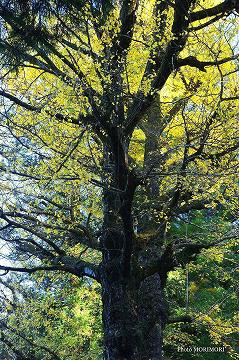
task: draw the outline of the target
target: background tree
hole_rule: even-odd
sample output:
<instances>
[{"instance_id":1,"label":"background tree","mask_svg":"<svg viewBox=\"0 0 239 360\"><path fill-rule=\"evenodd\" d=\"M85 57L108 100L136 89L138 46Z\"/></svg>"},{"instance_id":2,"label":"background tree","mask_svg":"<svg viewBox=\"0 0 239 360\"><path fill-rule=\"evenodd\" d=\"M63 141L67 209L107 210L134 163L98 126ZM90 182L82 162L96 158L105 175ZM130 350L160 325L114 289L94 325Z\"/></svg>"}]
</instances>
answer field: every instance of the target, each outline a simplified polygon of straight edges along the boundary
<instances>
[{"instance_id":1,"label":"background tree","mask_svg":"<svg viewBox=\"0 0 239 360\"><path fill-rule=\"evenodd\" d=\"M170 233L170 224L190 211L222 207L229 208L234 217L237 213L238 123L236 107L238 94L235 84L237 79L237 17L238 1L209 1L204 9L204 1L109 1L105 2L43 1L2 1L0 6L2 69L0 94L2 98L1 117L2 224L1 239L6 245L5 254L11 249L9 257L16 265L2 263L0 268L5 271L35 272L59 270L79 277L87 276L101 283L106 359L162 359L162 334L169 314L163 295L168 273L180 265L185 265L203 249L211 248L219 243L236 239L223 228L206 237L196 235L188 241Z\"/></svg>"},{"instance_id":2,"label":"background tree","mask_svg":"<svg viewBox=\"0 0 239 360\"><path fill-rule=\"evenodd\" d=\"M196 259L183 267L169 273L169 278L165 290L167 299L170 304L171 313L165 332L165 339L164 352L169 360L174 357L176 351L178 359L208 359L213 360L218 358L218 353L202 353L198 352L194 353L178 352L178 347L203 347L212 345L223 346L227 349L226 353L219 355L224 359L238 359L237 335L238 333L238 312L237 308L238 294L238 239L229 242L225 242L216 247L203 250ZM197 211L191 214L185 219L179 219L172 225L171 232L188 239L192 238L196 234L204 237L211 236L211 227L217 225L217 230L222 227L226 228L231 227L231 233L239 230L231 226L229 221L231 217L221 211L211 212L205 211Z\"/></svg>"}]
</instances>

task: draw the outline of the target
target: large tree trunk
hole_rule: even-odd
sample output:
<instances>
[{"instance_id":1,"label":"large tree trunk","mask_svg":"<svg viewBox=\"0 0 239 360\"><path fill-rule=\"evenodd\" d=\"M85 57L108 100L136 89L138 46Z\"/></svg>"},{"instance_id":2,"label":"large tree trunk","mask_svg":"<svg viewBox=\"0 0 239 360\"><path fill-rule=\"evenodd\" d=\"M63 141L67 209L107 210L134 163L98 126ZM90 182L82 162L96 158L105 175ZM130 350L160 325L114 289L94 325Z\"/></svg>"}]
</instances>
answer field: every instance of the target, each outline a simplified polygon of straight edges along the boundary
<instances>
[{"instance_id":1,"label":"large tree trunk","mask_svg":"<svg viewBox=\"0 0 239 360\"><path fill-rule=\"evenodd\" d=\"M138 183L134 173L128 169L127 152L127 146L123 144L117 130L111 129L111 144L109 148L105 147L104 166L104 172L107 183L104 193L104 221L101 242L103 258L101 265L101 276L105 354L105 360L162 360L162 335L165 322L165 313L160 276L156 273L148 277L144 276L144 262L141 249L134 234L133 221L133 203L134 193Z\"/></svg>"},{"instance_id":2,"label":"large tree trunk","mask_svg":"<svg viewBox=\"0 0 239 360\"><path fill-rule=\"evenodd\" d=\"M162 294L160 278L158 274L153 275L140 282L133 276L125 281L120 268L120 264L114 256L111 260L108 253L108 258L102 270L102 290L103 312L104 337L105 345L105 360L158 360L162 359L162 346L163 330L165 323L165 309Z\"/></svg>"}]
</instances>

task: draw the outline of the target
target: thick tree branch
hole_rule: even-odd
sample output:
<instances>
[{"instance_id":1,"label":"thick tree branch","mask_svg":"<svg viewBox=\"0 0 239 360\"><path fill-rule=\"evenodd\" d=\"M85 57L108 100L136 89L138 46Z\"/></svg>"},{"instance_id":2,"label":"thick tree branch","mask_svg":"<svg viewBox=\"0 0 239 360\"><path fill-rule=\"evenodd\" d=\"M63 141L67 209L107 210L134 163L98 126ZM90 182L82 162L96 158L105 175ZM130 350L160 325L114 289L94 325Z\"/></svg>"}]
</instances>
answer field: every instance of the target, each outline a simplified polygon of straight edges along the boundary
<instances>
[{"instance_id":1,"label":"thick tree branch","mask_svg":"<svg viewBox=\"0 0 239 360\"><path fill-rule=\"evenodd\" d=\"M9 99L10 101L15 103L15 104L20 106L28 110L36 112L40 112L41 110L41 108L40 107L36 107L21 100L15 96L3 90L0 90L0 96L4 96L2 97Z\"/></svg>"},{"instance_id":2,"label":"thick tree branch","mask_svg":"<svg viewBox=\"0 0 239 360\"><path fill-rule=\"evenodd\" d=\"M131 43L133 34L134 27L136 20L136 13L138 5L138 0L123 0L120 14L121 24L120 38L119 45L121 51L126 51L129 47Z\"/></svg>"},{"instance_id":3,"label":"thick tree branch","mask_svg":"<svg viewBox=\"0 0 239 360\"><path fill-rule=\"evenodd\" d=\"M174 35L174 39L169 42L162 58L158 63L157 75L152 83L152 92L146 96L139 92L128 112L128 116L125 131L126 135L131 134L134 128L150 107L156 96L156 91L161 90L171 73L178 68L186 65L199 68L201 71L205 71L205 67L210 66L216 66L236 59L238 55L216 61L201 62L193 57L177 60L178 55L184 47L187 36L186 32L188 28L189 22L186 18L190 18L190 21L195 21L211 16L217 16L218 14L225 13L232 10L238 6L238 0L227 0L220 5L216 6L211 9L206 9L195 13L189 14L189 10L194 1L176 1L174 7L174 20L172 28L172 31Z\"/></svg>"},{"instance_id":4,"label":"thick tree branch","mask_svg":"<svg viewBox=\"0 0 239 360\"><path fill-rule=\"evenodd\" d=\"M220 60L212 61L199 61L196 57L192 56L182 59L178 59L176 62L175 66L178 68L184 66L196 67L197 68L201 71L206 72L206 71L205 67L214 66L218 66L228 62L231 61L238 59L239 55L239 54L237 54Z\"/></svg>"},{"instance_id":5,"label":"thick tree branch","mask_svg":"<svg viewBox=\"0 0 239 360\"><path fill-rule=\"evenodd\" d=\"M191 323L193 322L193 318L188 315L186 315L184 316L172 318L167 319L167 324L182 323Z\"/></svg>"},{"instance_id":6,"label":"thick tree branch","mask_svg":"<svg viewBox=\"0 0 239 360\"><path fill-rule=\"evenodd\" d=\"M0 265L0 271L12 272L16 272L32 274L39 271L60 271L73 274L79 277L85 277L83 276L89 277L95 280L99 281L98 267L92 264L81 260L77 260L76 258L68 256L63 256L61 257L55 258L54 262L57 264L53 265L46 266L24 267L17 267L4 265Z\"/></svg>"},{"instance_id":7,"label":"thick tree branch","mask_svg":"<svg viewBox=\"0 0 239 360\"><path fill-rule=\"evenodd\" d=\"M26 273L31 274L40 271L66 271L63 266L59 265L49 266L41 266L29 268L23 267L15 267L3 265L0 265L0 270L9 272L10 271L15 272Z\"/></svg>"},{"instance_id":8,"label":"thick tree branch","mask_svg":"<svg viewBox=\"0 0 239 360\"><path fill-rule=\"evenodd\" d=\"M193 210L201 210L205 209L206 205L210 203L210 200L194 200L187 203L183 204L185 205L177 206L179 207L175 209L175 214L180 214L187 213Z\"/></svg>"},{"instance_id":9,"label":"thick tree branch","mask_svg":"<svg viewBox=\"0 0 239 360\"><path fill-rule=\"evenodd\" d=\"M176 70L176 60L179 53L181 52L185 45L187 37L187 33L186 32L188 24L186 19L188 16L190 7L195 2L192 0L188 1L176 1L174 9L174 19L172 27L173 38L169 42L167 46L161 59L156 60L157 65L156 70L156 75L153 80L151 86L152 91L147 95L145 96L143 92L140 90L135 99L129 110L125 128L125 134L126 136L130 135L133 131L135 127L140 120L145 114L157 96L157 92L162 89L167 80L173 71ZM148 77L148 74L145 74L144 79L145 76Z\"/></svg>"},{"instance_id":10,"label":"thick tree branch","mask_svg":"<svg viewBox=\"0 0 239 360\"><path fill-rule=\"evenodd\" d=\"M215 23L215 22L219 20L223 17L224 17L224 14L223 13L218 15L206 22L197 26L189 28L190 33L191 32L196 31L198 31L210 25Z\"/></svg>"},{"instance_id":11,"label":"thick tree branch","mask_svg":"<svg viewBox=\"0 0 239 360\"><path fill-rule=\"evenodd\" d=\"M142 278L148 277L156 273L160 273L163 288L165 286L168 272L173 270L180 265L184 266L191 261L204 249L209 249L213 247L221 246L225 242L235 239L239 237L239 233L232 233L225 236L217 240L210 243L198 243L186 242L184 243L177 240L177 243L170 243L166 248L160 259L151 264L144 269L142 273Z\"/></svg>"},{"instance_id":12,"label":"thick tree branch","mask_svg":"<svg viewBox=\"0 0 239 360\"><path fill-rule=\"evenodd\" d=\"M239 143L233 144L235 145L230 146L224 150L220 151L216 153L210 154L203 154L203 158L212 160L213 163L214 161L214 164L221 158L226 155L235 151L239 149Z\"/></svg>"},{"instance_id":13,"label":"thick tree branch","mask_svg":"<svg viewBox=\"0 0 239 360\"><path fill-rule=\"evenodd\" d=\"M204 19L209 17L216 16L219 14L224 14L224 15L229 13L233 10L235 9L238 10L239 8L239 1L237 0L226 0L223 2L213 7L204 9L196 12L191 13L190 16L189 21L192 22Z\"/></svg>"},{"instance_id":14,"label":"thick tree branch","mask_svg":"<svg viewBox=\"0 0 239 360\"><path fill-rule=\"evenodd\" d=\"M77 125L83 124L86 125L90 125L93 127L98 126L96 120L94 116L90 114L86 116L79 114L77 119L70 116L64 115L60 113L55 113L48 110L46 110L46 113L60 121L63 121ZM18 98L18 97L3 90L0 90L0 95L9 100L15 104L20 106L25 109L28 110L38 113L41 113L44 109L45 106L34 106Z\"/></svg>"}]
</instances>

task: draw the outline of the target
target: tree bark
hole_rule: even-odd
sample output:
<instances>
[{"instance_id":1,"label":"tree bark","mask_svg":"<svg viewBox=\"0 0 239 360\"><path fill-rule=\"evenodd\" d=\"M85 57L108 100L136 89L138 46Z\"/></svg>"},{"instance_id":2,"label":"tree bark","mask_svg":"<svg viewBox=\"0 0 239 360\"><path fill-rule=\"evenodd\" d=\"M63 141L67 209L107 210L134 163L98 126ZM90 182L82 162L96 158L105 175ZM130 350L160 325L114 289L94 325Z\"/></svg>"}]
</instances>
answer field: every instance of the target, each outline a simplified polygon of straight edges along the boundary
<instances>
[{"instance_id":1,"label":"tree bark","mask_svg":"<svg viewBox=\"0 0 239 360\"><path fill-rule=\"evenodd\" d=\"M141 250L134 233L133 224L133 203L134 193L138 183L133 173L128 169L127 156L127 147L116 130L111 129L111 146L105 148L104 165L104 172L107 176L107 186L103 194L104 214L103 232L101 237L102 259L100 272L102 291L105 360L162 360L162 347L163 329L166 321L161 282L159 274L155 274L146 278L143 275L144 262Z\"/></svg>"},{"instance_id":2,"label":"tree bark","mask_svg":"<svg viewBox=\"0 0 239 360\"><path fill-rule=\"evenodd\" d=\"M102 269L102 290L103 312L104 339L105 347L105 360L158 360L162 359L162 347L163 331L166 320L166 312L162 294L161 284L159 275L155 274L147 278L142 281L138 281L136 276L133 273L129 279L125 279L118 260L115 256L110 260L110 254Z\"/></svg>"}]
</instances>

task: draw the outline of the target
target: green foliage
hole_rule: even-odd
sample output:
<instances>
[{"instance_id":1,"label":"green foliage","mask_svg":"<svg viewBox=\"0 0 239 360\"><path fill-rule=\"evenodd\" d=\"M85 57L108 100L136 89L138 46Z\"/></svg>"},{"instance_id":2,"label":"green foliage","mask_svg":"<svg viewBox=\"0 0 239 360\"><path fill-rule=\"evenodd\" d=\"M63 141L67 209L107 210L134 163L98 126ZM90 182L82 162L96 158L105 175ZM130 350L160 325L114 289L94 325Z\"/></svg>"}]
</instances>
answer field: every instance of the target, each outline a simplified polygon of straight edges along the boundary
<instances>
[{"instance_id":1,"label":"green foliage","mask_svg":"<svg viewBox=\"0 0 239 360\"><path fill-rule=\"evenodd\" d=\"M192 322L186 323L181 322L168 325L166 330L165 339L165 351L169 358L173 358L176 351L179 359L207 359L211 360L218 359L218 355L223 359L238 359L237 350L238 350L237 337L239 331L238 322L238 288L239 284L238 267L238 240L232 237L232 239L226 242L222 242L218 247L202 251L195 261L190 263L184 268L179 268L169 274L166 292L168 300L170 304L170 308L175 310L169 315L173 318L177 318L185 315L192 319ZM230 224L225 219L221 211L219 215L202 212L198 212L190 216L190 224L180 220L173 224L171 228L172 235L179 234L190 239L200 226L200 236L211 241L213 237L211 230L212 223L220 227L232 228ZM186 352L179 352L178 348L208 347L213 346L224 346L226 350L223 354L214 353Z\"/></svg>"},{"instance_id":2,"label":"green foliage","mask_svg":"<svg viewBox=\"0 0 239 360\"><path fill-rule=\"evenodd\" d=\"M98 359L102 350L101 337L101 317L100 290L98 285L82 281L73 276L66 278L56 274L53 276L35 276L28 282L26 278L17 279L10 285L15 287L19 301L14 301L14 306L11 305L11 295L9 294L9 300L2 304L2 313L0 321L7 325L1 326L1 331L6 337L10 337L11 341L17 345L17 349L25 356L31 357L38 360L59 359L69 359L73 360L80 359Z\"/></svg>"}]
</instances>

